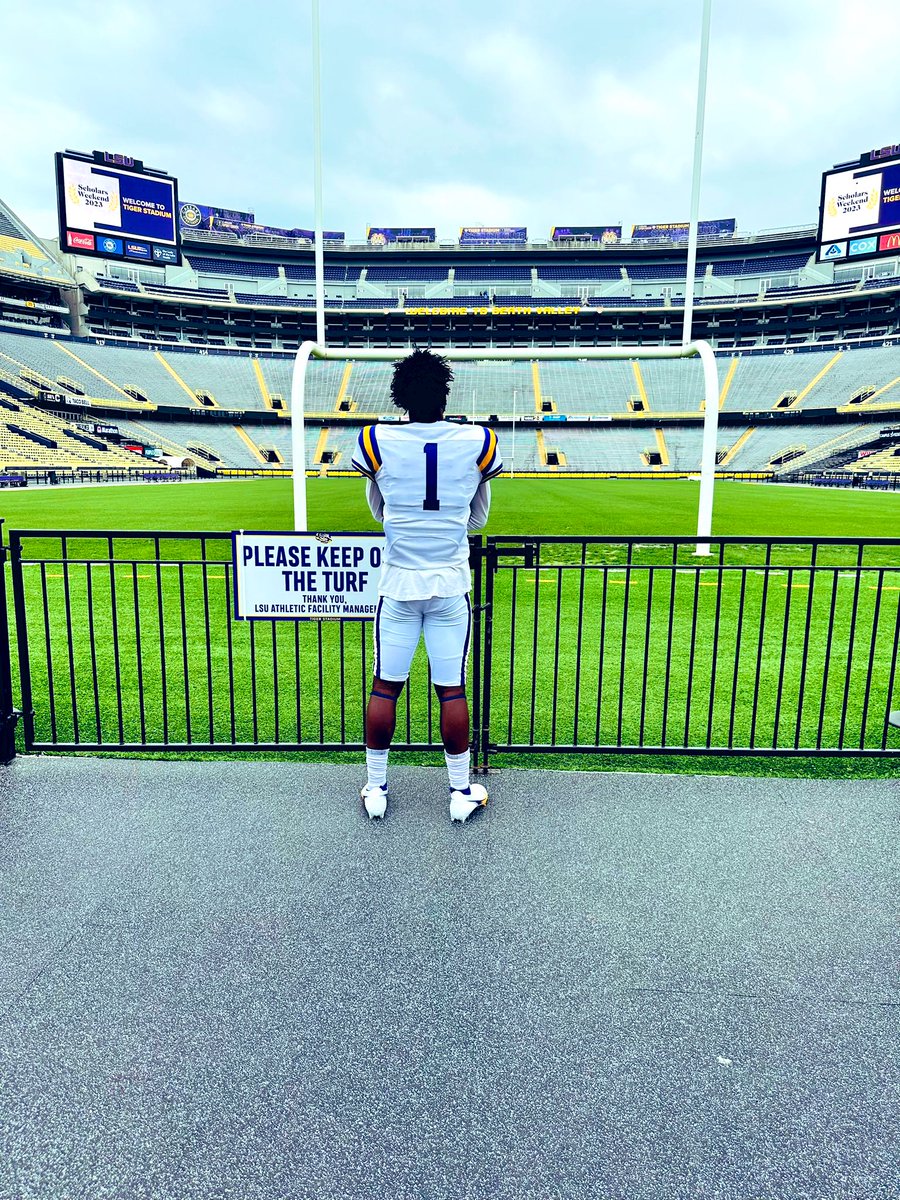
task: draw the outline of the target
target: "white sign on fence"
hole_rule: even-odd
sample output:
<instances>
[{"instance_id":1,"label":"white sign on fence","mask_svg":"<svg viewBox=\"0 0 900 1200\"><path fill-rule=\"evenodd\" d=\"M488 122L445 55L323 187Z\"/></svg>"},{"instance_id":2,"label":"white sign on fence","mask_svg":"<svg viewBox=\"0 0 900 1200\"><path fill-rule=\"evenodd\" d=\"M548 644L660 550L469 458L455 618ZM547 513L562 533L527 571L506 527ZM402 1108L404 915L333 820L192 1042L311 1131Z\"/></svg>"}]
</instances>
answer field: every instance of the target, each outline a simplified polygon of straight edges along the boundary
<instances>
[{"instance_id":1,"label":"white sign on fence","mask_svg":"<svg viewBox=\"0 0 900 1200\"><path fill-rule=\"evenodd\" d=\"M294 532L239 532L232 533L235 591L235 616L240 619L335 620L365 620L374 618L378 601L378 585L385 540L382 534L337 534Z\"/></svg>"}]
</instances>

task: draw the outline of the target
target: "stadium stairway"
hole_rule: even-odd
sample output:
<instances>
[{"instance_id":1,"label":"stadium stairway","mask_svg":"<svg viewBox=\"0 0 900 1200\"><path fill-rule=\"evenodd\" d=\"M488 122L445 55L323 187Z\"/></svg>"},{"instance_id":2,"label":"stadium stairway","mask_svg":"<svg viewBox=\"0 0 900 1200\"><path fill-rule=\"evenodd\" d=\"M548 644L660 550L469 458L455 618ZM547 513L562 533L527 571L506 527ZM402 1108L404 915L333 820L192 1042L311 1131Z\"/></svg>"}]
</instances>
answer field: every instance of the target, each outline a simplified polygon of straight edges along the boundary
<instances>
[{"instance_id":1,"label":"stadium stairway","mask_svg":"<svg viewBox=\"0 0 900 1200\"><path fill-rule=\"evenodd\" d=\"M51 1197L340 1197L597 1200L600 1195L642 1200L825 1195L885 1200L899 1188L890 1064L896 1032L896 981L891 962L895 798L884 780L823 780L508 769L490 778L488 807L464 827L449 824L444 768L394 765L387 821L368 822L356 796L363 766L288 762L166 761L39 755L0 768L0 892L14 899L0 910L0 1000L3 1007L0 1194Z\"/></svg>"},{"instance_id":2,"label":"stadium stairway","mask_svg":"<svg viewBox=\"0 0 900 1200\"><path fill-rule=\"evenodd\" d=\"M241 425L235 425L234 428L237 433L255 459L262 464L267 464L267 461L262 451L246 431Z\"/></svg>"},{"instance_id":3,"label":"stadium stairway","mask_svg":"<svg viewBox=\"0 0 900 1200\"><path fill-rule=\"evenodd\" d=\"M730 464L746 445L756 430L751 426L745 430L736 440L727 451L717 465L718 468L724 468Z\"/></svg>"}]
</instances>

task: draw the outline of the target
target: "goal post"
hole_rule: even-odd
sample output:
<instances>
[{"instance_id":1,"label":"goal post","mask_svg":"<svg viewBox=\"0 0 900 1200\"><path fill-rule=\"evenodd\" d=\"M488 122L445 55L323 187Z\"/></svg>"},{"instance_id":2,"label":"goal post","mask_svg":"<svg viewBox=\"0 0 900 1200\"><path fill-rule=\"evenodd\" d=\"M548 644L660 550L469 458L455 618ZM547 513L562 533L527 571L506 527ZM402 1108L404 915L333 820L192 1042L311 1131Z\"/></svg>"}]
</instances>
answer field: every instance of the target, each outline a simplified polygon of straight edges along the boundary
<instances>
[{"instance_id":1,"label":"goal post","mask_svg":"<svg viewBox=\"0 0 900 1200\"><path fill-rule=\"evenodd\" d=\"M428 347L453 363L528 362L535 364L566 361L644 361L698 358L702 367L704 411L700 469L700 492L697 522L697 555L709 555L713 505L719 405L718 369L712 349L706 341L693 341L683 345L653 346L587 347L583 346L486 348ZM356 363L398 361L413 352L414 347L390 348L330 348L306 340L301 345L294 361L291 390L291 432L293 473L294 529L303 532L307 527L306 474L306 420L310 361ZM489 411L491 400L480 391L479 402Z\"/></svg>"}]
</instances>

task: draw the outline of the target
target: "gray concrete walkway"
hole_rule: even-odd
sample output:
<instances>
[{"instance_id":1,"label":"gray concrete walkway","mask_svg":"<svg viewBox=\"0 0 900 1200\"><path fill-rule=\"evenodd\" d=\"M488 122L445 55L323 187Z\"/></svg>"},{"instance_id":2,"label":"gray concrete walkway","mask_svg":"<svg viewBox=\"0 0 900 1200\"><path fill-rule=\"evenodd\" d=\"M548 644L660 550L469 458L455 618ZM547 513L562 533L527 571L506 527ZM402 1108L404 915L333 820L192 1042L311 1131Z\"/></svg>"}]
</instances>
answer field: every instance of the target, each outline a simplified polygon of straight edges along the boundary
<instances>
[{"instance_id":1,"label":"gray concrete walkway","mask_svg":"<svg viewBox=\"0 0 900 1200\"><path fill-rule=\"evenodd\" d=\"M403 768L392 771L393 808L384 824L366 822L354 796L359 774L342 768L258 763L168 763L27 757L0 771L0 1197L51 1200L364 1200L526 1200L896 1200L900 1187L897 1153L896 788L883 782L836 783L509 771L491 779L490 807L463 828L448 822L442 770Z\"/></svg>"}]
</instances>

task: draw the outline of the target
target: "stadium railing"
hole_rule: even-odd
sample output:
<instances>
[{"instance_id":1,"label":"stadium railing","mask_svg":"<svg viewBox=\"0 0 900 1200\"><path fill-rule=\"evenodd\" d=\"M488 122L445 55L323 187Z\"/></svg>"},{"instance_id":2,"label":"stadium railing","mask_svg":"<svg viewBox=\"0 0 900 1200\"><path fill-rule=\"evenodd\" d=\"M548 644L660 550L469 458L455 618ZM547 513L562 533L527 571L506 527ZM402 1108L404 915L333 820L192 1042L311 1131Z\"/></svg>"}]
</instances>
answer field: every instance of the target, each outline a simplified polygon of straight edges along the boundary
<instances>
[{"instance_id":1,"label":"stadium railing","mask_svg":"<svg viewBox=\"0 0 900 1200\"><path fill-rule=\"evenodd\" d=\"M711 556L698 562L693 538L472 538L473 602L471 697L476 762L484 770L504 754L599 753L880 756L900 754L900 733L889 726L889 714L899 708L897 666L900 643L900 539L711 538ZM0 747L10 752L17 683L23 720L19 740L24 751L362 750L364 714L373 664L369 623L234 620L231 535L17 530L9 534L14 619L0 630ZM398 708L397 749L439 749L439 712L421 648Z\"/></svg>"},{"instance_id":2,"label":"stadium railing","mask_svg":"<svg viewBox=\"0 0 900 1200\"><path fill-rule=\"evenodd\" d=\"M14 705L11 647L8 625L8 606L6 586L6 579L8 552L2 537L4 520L0 517L0 765L6 765L12 761L16 753L16 723L21 714Z\"/></svg>"}]
</instances>

